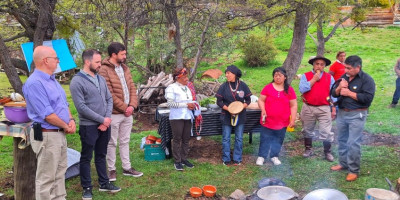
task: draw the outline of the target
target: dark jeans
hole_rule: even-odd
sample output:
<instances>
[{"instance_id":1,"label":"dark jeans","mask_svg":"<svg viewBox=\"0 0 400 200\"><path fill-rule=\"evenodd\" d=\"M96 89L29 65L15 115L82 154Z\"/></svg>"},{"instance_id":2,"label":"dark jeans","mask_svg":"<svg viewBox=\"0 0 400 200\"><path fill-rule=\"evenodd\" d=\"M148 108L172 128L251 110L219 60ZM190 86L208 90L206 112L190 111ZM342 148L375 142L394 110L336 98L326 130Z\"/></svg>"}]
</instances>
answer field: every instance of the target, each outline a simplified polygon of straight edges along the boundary
<instances>
[{"instance_id":1,"label":"dark jeans","mask_svg":"<svg viewBox=\"0 0 400 200\"><path fill-rule=\"evenodd\" d=\"M91 160L93 156L93 150L95 154L95 164L98 176L98 181L100 185L102 185L110 181L107 174L106 163L107 146L110 139L110 127L105 131L100 131L98 128L99 125L83 126L81 124L79 132L82 146L80 162L80 174L81 184L83 188L92 188L90 166Z\"/></svg>"},{"instance_id":2,"label":"dark jeans","mask_svg":"<svg viewBox=\"0 0 400 200\"><path fill-rule=\"evenodd\" d=\"M183 120L170 120L170 123L173 136L172 147L172 152L175 162L178 163L188 159L187 158L187 157L189 149L189 142L191 133L192 125L191 120L185 120L181 119Z\"/></svg>"},{"instance_id":3,"label":"dark jeans","mask_svg":"<svg viewBox=\"0 0 400 200\"><path fill-rule=\"evenodd\" d=\"M278 130L269 129L269 128L263 126L261 127L260 136L260 141L259 152L258 156L260 157L267 158L268 154L269 152L270 154L270 158L277 157L278 157L285 137L286 131L286 127L283 128Z\"/></svg>"},{"instance_id":4,"label":"dark jeans","mask_svg":"<svg viewBox=\"0 0 400 200\"><path fill-rule=\"evenodd\" d=\"M396 89L393 96L392 104L397 104L400 97L400 78L397 78L396 81Z\"/></svg>"}]
</instances>

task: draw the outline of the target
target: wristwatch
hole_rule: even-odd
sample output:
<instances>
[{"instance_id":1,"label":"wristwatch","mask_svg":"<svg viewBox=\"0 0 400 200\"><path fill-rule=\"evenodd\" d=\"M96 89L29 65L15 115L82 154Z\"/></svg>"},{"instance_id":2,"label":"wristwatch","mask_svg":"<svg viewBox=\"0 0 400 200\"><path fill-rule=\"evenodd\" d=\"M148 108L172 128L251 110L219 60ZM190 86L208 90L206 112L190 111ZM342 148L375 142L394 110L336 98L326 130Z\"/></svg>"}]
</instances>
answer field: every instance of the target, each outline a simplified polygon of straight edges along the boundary
<instances>
[{"instance_id":1,"label":"wristwatch","mask_svg":"<svg viewBox=\"0 0 400 200\"><path fill-rule=\"evenodd\" d=\"M70 122L71 120L75 122L77 121L73 118L70 118Z\"/></svg>"}]
</instances>

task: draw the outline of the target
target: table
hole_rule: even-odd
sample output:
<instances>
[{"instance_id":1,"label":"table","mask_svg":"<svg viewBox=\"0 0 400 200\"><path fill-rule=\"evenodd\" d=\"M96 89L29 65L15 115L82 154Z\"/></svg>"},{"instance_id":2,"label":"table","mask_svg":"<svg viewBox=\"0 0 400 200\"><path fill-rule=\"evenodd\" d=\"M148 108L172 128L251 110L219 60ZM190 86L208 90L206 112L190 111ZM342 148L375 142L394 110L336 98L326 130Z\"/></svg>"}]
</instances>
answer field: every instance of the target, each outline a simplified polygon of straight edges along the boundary
<instances>
[{"instance_id":1,"label":"table","mask_svg":"<svg viewBox=\"0 0 400 200\"><path fill-rule=\"evenodd\" d=\"M164 149L166 149L167 153L171 151L171 144L172 134L170 125L169 120L169 108L157 108L155 116L155 120L159 123L158 134L161 136L162 142L161 144ZM211 110L203 111L202 114L203 119L202 130L199 135L201 136L222 135L222 127L220 117L221 109ZM244 129L244 133L249 133L250 135L249 139L249 143L252 143L252 134L256 132L260 132L261 125L259 123L261 112L260 110L254 110L246 109L246 120ZM196 133L195 126L193 126L192 137L197 137ZM234 133L234 127L231 132Z\"/></svg>"},{"instance_id":2,"label":"table","mask_svg":"<svg viewBox=\"0 0 400 200\"><path fill-rule=\"evenodd\" d=\"M7 125L6 123L2 122L0 122L0 141L2 137L2 136L6 136L17 137L21 138L21 140L18 145L19 150L20 149L24 149L28 146L30 145L29 134L31 130L31 122L25 123L16 123L12 125Z\"/></svg>"}]
</instances>

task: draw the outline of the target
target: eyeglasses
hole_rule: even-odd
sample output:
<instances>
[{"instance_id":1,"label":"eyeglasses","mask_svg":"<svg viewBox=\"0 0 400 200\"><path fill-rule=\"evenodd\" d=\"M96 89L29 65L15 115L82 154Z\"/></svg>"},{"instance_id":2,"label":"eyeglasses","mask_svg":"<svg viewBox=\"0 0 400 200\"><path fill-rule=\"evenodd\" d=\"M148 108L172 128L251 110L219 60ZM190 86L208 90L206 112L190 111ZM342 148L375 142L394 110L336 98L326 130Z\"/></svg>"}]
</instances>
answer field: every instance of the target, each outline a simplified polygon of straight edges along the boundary
<instances>
[{"instance_id":1,"label":"eyeglasses","mask_svg":"<svg viewBox=\"0 0 400 200\"><path fill-rule=\"evenodd\" d=\"M59 57L46 57L46 60L48 58L52 58L57 60L58 62L60 60Z\"/></svg>"}]
</instances>

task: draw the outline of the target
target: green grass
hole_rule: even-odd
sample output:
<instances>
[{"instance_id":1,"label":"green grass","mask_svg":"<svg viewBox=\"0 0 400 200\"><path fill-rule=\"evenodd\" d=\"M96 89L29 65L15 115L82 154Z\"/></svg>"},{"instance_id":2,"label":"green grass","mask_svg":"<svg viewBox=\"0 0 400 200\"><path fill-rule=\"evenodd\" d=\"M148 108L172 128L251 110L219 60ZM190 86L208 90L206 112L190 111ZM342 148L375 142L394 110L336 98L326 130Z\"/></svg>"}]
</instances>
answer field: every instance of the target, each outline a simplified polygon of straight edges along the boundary
<instances>
[{"instance_id":1,"label":"green grass","mask_svg":"<svg viewBox=\"0 0 400 200\"><path fill-rule=\"evenodd\" d=\"M361 176L357 181L349 183L345 181L346 174L342 172L332 172L328 169L332 164L322 160L322 146L320 142L315 143L317 155L309 159L303 159L297 151L302 151L301 143L297 141L301 138L301 134L293 133L287 134L285 141L286 154L281 158L283 165L276 167L270 164L260 167L251 162L238 167L226 167L220 164L214 164L194 160L195 168L186 170L182 173L174 170L172 160L150 162L144 161L144 152L139 149L139 143L141 138L149 134L158 135L156 131L133 134L131 138L131 160L135 168L144 172L144 176L140 178L134 178L121 176L121 163L117 158L117 170L119 174L116 184L122 187L122 191L116 194L98 193L97 177L94 166L92 168L92 179L95 186L94 197L100 199L182 199L190 187L212 184L217 186L218 194L226 197L236 189L241 189L247 194L251 194L257 187L257 182L265 177L274 177L282 179L290 187L300 194L304 194L319 188L336 188L342 191L351 199L364 199L365 190L372 187L388 189L384 177L388 177L392 182L400 176L398 169L400 165L400 152L398 147L376 146L363 145L362 152ZM366 130L373 134L385 133L400 136L400 108L390 109L385 108L390 103L395 87L395 81L396 77L393 71L393 66L400 55L400 40L396 39L400 33L400 28L388 28L384 29L369 28L364 31L346 29L338 29L337 33L326 44L326 56L333 61L337 51L344 50L349 55L358 54L363 60L363 69L373 77L377 86L376 94L367 119ZM234 64L240 67L244 73L242 78L249 86L254 94L258 95L263 87L272 80L272 70L282 64L286 57L291 41L292 31L281 31L274 42L279 50L276 60L266 66L255 68L249 68L241 58L241 52L236 50L231 54L219 55L214 62L201 63L201 68L197 71L204 71L211 68L218 68L224 71L227 65ZM0 142L0 181L11 176L8 172L12 170L12 138L6 137ZM309 57L315 55L316 48L311 39L307 37L306 50L298 74L308 71L312 68L307 62ZM67 181L68 199L81 199L81 190L79 177ZM254 161L258 151L259 137L257 133L253 139L253 144L244 143L244 154L252 156ZM78 134L67 136L69 147L80 150L81 146ZM10 86L3 73L0 73L0 92ZM71 100L68 86L63 86L66 91L72 114L77 117L76 111ZM4 193L8 196L12 196L12 189L0 189L0 193ZM295 80L291 83L299 97L298 87L299 80ZM211 136L203 139L211 139L221 143L221 136ZM244 135L244 141L248 141L248 135ZM298 125L296 133L302 129ZM299 98L299 110L301 109L301 102Z\"/></svg>"}]
</instances>

